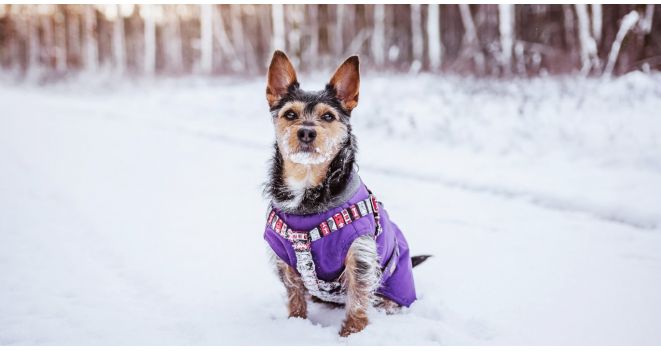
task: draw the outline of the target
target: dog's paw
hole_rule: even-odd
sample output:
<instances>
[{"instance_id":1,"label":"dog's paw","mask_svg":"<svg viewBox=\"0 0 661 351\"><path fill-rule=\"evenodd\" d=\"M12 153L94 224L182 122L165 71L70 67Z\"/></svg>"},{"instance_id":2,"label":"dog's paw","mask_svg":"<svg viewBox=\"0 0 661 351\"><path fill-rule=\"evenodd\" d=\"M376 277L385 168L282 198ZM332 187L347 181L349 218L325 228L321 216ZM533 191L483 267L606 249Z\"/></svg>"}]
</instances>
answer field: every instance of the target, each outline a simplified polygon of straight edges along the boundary
<instances>
[{"instance_id":1,"label":"dog's paw","mask_svg":"<svg viewBox=\"0 0 661 351\"><path fill-rule=\"evenodd\" d=\"M384 297L379 300L374 306L380 311L382 311L389 315L395 314L401 311L401 306L395 302L389 299Z\"/></svg>"},{"instance_id":2,"label":"dog's paw","mask_svg":"<svg viewBox=\"0 0 661 351\"><path fill-rule=\"evenodd\" d=\"M363 330L368 324L368 317L355 317L347 316L347 319L345 320L339 333L340 337L346 337L352 334L357 333Z\"/></svg>"},{"instance_id":3,"label":"dog's paw","mask_svg":"<svg viewBox=\"0 0 661 351\"><path fill-rule=\"evenodd\" d=\"M290 311L288 318L296 318L307 319L307 312L305 311L292 311L291 313Z\"/></svg>"}]
</instances>

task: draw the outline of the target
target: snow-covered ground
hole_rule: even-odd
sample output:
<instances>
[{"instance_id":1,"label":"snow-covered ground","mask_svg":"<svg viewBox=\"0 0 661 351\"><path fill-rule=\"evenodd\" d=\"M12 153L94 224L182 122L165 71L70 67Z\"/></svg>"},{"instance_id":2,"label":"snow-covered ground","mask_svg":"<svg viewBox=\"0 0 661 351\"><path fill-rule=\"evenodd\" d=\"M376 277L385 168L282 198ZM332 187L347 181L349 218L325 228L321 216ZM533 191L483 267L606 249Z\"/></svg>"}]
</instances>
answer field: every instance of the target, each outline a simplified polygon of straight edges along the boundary
<instances>
[{"instance_id":1,"label":"snow-covered ground","mask_svg":"<svg viewBox=\"0 0 661 351\"><path fill-rule=\"evenodd\" d=\"M543 79L503 82L427 76L364 76L360 103L352 118L360 146L360 173L407 235L413 254L434 254L433 258L414 270L419 300L399 315L389 316L371 309L371 324L363 332L343 340L337 334L344 312L311 303L309 320L287 320L283 289L267 262L267 248L262 238L266 202L261 196L273 135L264 95L264 79L164 80L104 84L81 81L39 87L29 84L0 83L0 344L182 344L661 344L661 76L634 73L611 81L572 79ZM319 76L306 81L303 75L303 88L321 88Z\"/></svg>"}]
</instances>

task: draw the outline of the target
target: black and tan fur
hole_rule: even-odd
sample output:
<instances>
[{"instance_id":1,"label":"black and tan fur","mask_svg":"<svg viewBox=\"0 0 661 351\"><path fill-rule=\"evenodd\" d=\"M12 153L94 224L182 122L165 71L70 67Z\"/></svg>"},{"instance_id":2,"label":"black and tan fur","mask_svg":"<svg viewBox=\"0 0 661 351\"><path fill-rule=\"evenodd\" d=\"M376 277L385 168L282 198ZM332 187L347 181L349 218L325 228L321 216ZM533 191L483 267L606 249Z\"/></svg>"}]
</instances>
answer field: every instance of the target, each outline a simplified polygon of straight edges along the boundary
<instances>
[{"instance_id":1,"label":"black and tan fur","mask_svg":"<svg viewBox=\"0 0 661 351\"><path fill-rule=\"evenodd\" d=\"M269 67L266 94L275 129L276 139L269 180L265 188L265 194L277 207L294 214L306 214L323 212L335 206L332 200L345 190L354 167L357 144L350 125L351 111L357 106L360 81L358 56L352 56L339 66L323 90L314 92L303 91L300 87L293 65L283 52L276 50ZM367 308L374 303L391 313L400 306L384 298L375 297L375 293L379 285L381 272L376 244L372 237L363 236L352 243L345 261L345 269L339 278L347 292L346 315L340 333L343 337L362 330L368 325ZM307 318L307 292L297 271L274 255L274 264L287 292L289 317Z\"/></svg>"}]
</instances>

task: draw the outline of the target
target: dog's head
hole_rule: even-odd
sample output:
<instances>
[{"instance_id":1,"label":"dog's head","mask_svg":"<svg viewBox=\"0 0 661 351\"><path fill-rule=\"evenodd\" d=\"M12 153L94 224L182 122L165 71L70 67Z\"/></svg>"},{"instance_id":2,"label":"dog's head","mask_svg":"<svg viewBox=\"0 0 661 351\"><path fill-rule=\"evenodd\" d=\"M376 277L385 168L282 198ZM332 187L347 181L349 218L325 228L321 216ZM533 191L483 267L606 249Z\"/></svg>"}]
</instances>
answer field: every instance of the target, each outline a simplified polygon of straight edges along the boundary
<instances>
[{"instance_id":1,"label":"dog's head","mask_svg":"<svg viewBox=\"0 0 661 351\"><path fill-rule=\"evenodd\" d=\"M333 159L350 134L350 113L357 106L359 87L359 60L357 56L351 56L338 67L324 90L313 92L300 90L295 70L287 56L281 51L275 51L269 67L266 94L276 132L277 145L284 159L297 164L317 165L326 163Z\"/></svg>"}]
</instances>

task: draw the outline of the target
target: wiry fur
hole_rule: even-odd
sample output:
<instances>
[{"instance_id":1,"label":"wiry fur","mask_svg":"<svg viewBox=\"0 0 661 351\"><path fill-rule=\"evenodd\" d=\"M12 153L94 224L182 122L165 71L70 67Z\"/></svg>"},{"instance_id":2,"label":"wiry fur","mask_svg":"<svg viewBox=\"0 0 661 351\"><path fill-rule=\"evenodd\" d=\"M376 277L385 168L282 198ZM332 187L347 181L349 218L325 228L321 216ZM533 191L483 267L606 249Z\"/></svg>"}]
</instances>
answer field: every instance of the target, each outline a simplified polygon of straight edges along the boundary
<instances>
[{"instance_id":1,"label":"wiry fur","mask_svg":"<svg viewBox=\"0 0 661 351\"><path fill-rule=\"evenodd\" d=\"M359 80L358 58L354 56L346 60L337 70L323 91L309 92L301 90L293 67L284 53L276 51L270 65L266 92L276 132L276 139L268 183L265 185L264 194L279 208L293 214L321 213L334 207L333 200L342 194L349 184L354 166L357 149L356 140L351 130L350 120L351 110L357 105ZM346 317L339 335L345 336L363 330L368 323L367 310L370 305L376 302L383 304L387 299L383 297L378 298L374 295L380 284L381 270L376 242L372 237L363 236L352 242L345 261L345 269L340 277L343 288L347 295ZM290 317L307 317L306 289L297 271L276 257L275 264L279 275L287 291L289 313ZM315 128L319 136L315 141L312 154L314 162L300 162L300 157L291 157L301 147L291 134L302 128ZM323 121L320 116L319 106L334 113L336 119L331 122ZM288 111L296 113L297 119L284 118ZM395 302L385 303L390 307L397 306ZM333 156L326 160L326 152Z\"/></svg>"},{"instance_id":2,"label":"wiry fur","mask_svg":"<svg viewBox=\"0 0 661 351\"><path fill-rule=\"evenodd\" d=\"M307 311L306 290L299 274L290 266L275 255L271 255L279 277L286 289L288 300L288 309L289 317L307 318Z\"/></svg>"},{"instance_id":3,"label":"wiry fur","mask_svg":"<svg viewBox=\"0 0 661 351\"><path fill-rule=\"evenodd\" d=\"M374 301L375 292L379 288L381 279L381 272L376 243L372 237L368 236L363 236L356 239L350 247L345 262L345 269L340 278L347 295L346 312L346 317L339 335L346 336L352 333L358 332L365 328L368 322L367 313L367 309Z\"/></svg>"},{"instance_id":4,"label":"wiry fur","mask_svg":"<svg viewBox=\"0 0 661 351\"><path fill-rule=\"evenodd\" d=\"M284 175L284 160L276 142L274 146L274 154L271 163L269 182L265 185L265 195L272 200L275 204L291 213L298 214L320 213L328 210L332 199L342 193L347 185L353 169L357 150L355 139L349 128L349 136L339 148L337 155L333 158L325 172L323 181L316 186L303 189L302 194L300 189L292 189L286 182Z\"/></svg>"}]
</instances>

